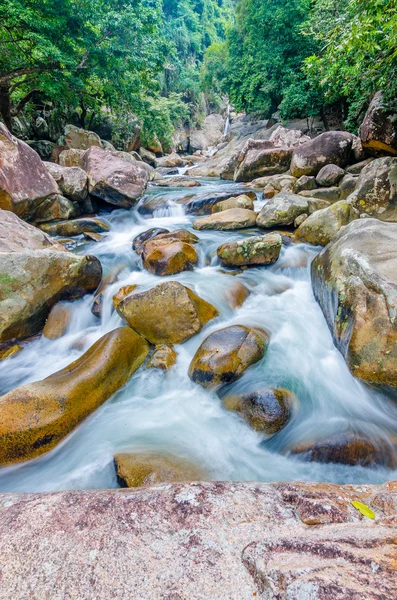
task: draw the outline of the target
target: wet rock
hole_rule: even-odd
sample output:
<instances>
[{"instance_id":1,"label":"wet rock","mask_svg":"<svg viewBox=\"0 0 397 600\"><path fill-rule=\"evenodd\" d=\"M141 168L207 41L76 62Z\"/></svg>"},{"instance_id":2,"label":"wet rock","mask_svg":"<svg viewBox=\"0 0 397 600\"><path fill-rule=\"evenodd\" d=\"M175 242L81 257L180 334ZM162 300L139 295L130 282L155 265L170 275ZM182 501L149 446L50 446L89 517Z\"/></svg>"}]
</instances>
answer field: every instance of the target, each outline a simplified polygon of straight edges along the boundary
<instances>
[{"instance_id":1,"label":"wet rock","mask_svg":"<svg viewBox=\"0 0 397 600\"><path fill-rule=\"evenodd\" d=\"M268 228L281 225L291 225L299 215L308 212L308 203L306 199L298 195L284 192L281 192L267 203L261 210L257 218L257 226L264 228Z\"/></svg>"},{"instance_id":2,"label":"wet rock","mask_svg":"<svg viewBox=\"0 0 397 600\"><path fill-rule=\"evenodd\" d=\"M71 312L69 308L65 305L59 303L53 306L49 314L45 325L43 329L43 336L50 340L54 340L62 337L65 333L71 321Z\"/></svg>"},{"instance_id":3,"label":"wet rock","mask_svg":"<svg viewBox=\"0 0 397 600\"><path fill-rule=\"evenodd\" d=\"M234 174L234 181L250 181L261 176L277 174L287 171L289 168L292 156L292 149L288 147L275 147L272 142L264 142L260 140L253 140L248 142L246 147L242 152L239 158L239 163Z\"/></svg>"},{"instance_id":4,"label":"wet rock","mask_svg":"<svg viewBox=\"0 0 397 600\"><path fill-rule=\"evenodd\" d=\"M57 372L43 380L16 388L0 398L0 464L4 465L31 459L48 451L54 447L80 423L123 385L144 361L149 352L149 345L143 338L129 328L121 327L107 334L95 343L85 354L62 370Z\"/></svg>"},{"instance_id":5,"label":"wet rock","mask_svg":"<svg viewBox=\"0 0 397 600\"><path fill-rule=\"evenodd\" d=\"M157 235L165 233L169 233L169 229L159 228L151 228L137 235L133 240L132 245L133 251L134 249L137 254L141 254L144 246L146 242L156 237Z\"/></svg>"},{"instance_id":6,"label":"wet rock","mask_svg":"<svg viewBox=\"0 0 397 600\"><path fill-rule=\"evenodd\" d=\"M185 271L189 271L194 269L198 262L198 255L193 245L180 241L176 238L164 238L157 236L157 237L145 243L142 252L143 265L147 270L156 275L161 276L173 275Z\"/></svg>"},{"instance_id":7,"label":"wet rock","mask_svg":"<svg viewBox=\"0 0 397 600\"><path fill-rule=\"evenodd\" d=\"M326 246L337 234L343 226L358 218L358 212L354 209L350 203L345 200L341 200L326 208L317 211L306 219L298 228L295 233L295 241L300 242L306 242L315 245L319 245Z\"/></svg>"},{"instance_id":8,"label":"wet rock","mask_svg":"<svg viewBox=\"0 0 397 600\"><path fill-rule=\"evenodd\" d=\"M321 307L337 347L345 358L353 375L367 382L395 387L397 383L397 327L394 316L397 311L396 289L397 257L396 251L397 225L369 218L355 221L344 227L328 246L317 256L312 265L312 283L315 296Z\"/></svg>"},{"instance_id":9,"label":"wet rock","mask_svg":"<svg viewBox=\"0 0 397 600\"><path fill-rule=\"evenodd\" d=\"M199 238L195 234L185 229L172 230L174 231L168 232L160 233L156 235L157 240L178 240L185 243L191 244L195 244L199 242Z\"/></svg>"},{"instance_id":10,"label":"wet rock","mask_svg":"<svg viewBox=\"0 0 397 600\"><path fill-rule=\"evenodd\" d=\"M81 256L67 252L64 247L54 241L40 230L22 221L15 215L8 211L0 211L0 342L7 341L17 338L25 338L40 331L52 306L60 300L78 298L95 290L101 279L102 270L99 260L92 256Z\"/></svg>"},{"instance_id":11,"label":"wet rock","mask_svg":"<svg viewBox=\"0 0 397 600\"><path fill-rule=\"evenodd\" d=\"M123 271L126 265L124 264L119 264L111 269L102 279L100 285L97 289L95 293L91 309L92 314L96 317L100 319L102 317L102 313L104 296L106 291L109 286L117 281L121 272Z\"/></svg>"},{"instance_id":12,"label":"wet rock","mask_svg":"<svg viewBox=\"0 0 397 600\"><path fill-rule=\"evenodd\" d=\"M361 434L347 431L342 433L335 434L327 439L305 443L295 446L291 451L292 454L299 455L306 460L310 461L351 465L371 466L378 465L394 468L397 464L397 448L380 439L371 439Z\"/></svg>"},{"instance_id":13,"label":"wet rock","mask_svg":"<svg viewBox=\"0 0 397 600\"><path fill-rule=\"evenodd\" d=\"M264 189L262 194L263 198L264 199L268 199L273 198L276 194L277 193L275 189L270 185L267 185Z\"/></svg>"},{"instance_id":14,"label":"wet rock","mask_svg":"<svg viewBox=\"0 0 397 600\"><path fill-rule=\"evenodd\" d=\"M188 161L179 155L175 153L174 154L170 154L159 158L155 158L154 163L155 168L162 167L184 167L188 165Z\"/></svg>"},{"instance_id":15,"label":"wet rock","mask_svg":"<svg viewBox=\"0 0 397 600\"><path fill-rule=\"evenodd\" d=\"M121 207L128 208L135 205L146 189L149 177L147 172L136 163L127 161L109 152L96 147L91 147L84 155L81 160L82 167L86 172L88 176L88 185L89 193L111 204Z\"/></svg>"},{"instance_id":16,"label":"wet rock","mask_svg":"<svg viewBox=\"0 0 397 600\"><path fill-rule=\"evenodd\" d=\"M363 146L368 153L397 155L397 116L395 111L385 109L383 98L381 92L377 92L374 97L359 129L359 134Z\"/></svg>"},{"instance_id":17,"label":"wet rock","mask_svg":"<svg viewBox=\"0 0 397 600\"><path fill-rule=\"evenodd\" d=\"M8 345L0 347L0 361L1 361L12 358L18 354L19 354L19 352L23 350L23 346L22 346L18 344L14 344L12 345Z\"/></svg>"},{"instance_id":18,"label":"wet rock","mask_svg":"<svg viewBox=\"0 0 397 600\"><path fill-rule=\"evenodd\" d=\"M156 345L155 350L153 354L150 358L147 364L147 368L155 368L165 370L169 370L176 362L177 358L177 354L172 346L162 345Z\"/></svg>"},{"instance_id":19,"label":"wet rock","mask_svg":"<svg viewBox=\"0 0 397 600\"><path fill-rule=\"evenodd\" d=\"M84 232L83 234L84 238L88 240L89 241L99 242L104 238L99 233L91 232Z\"/></svg>"},{"instance_id":20,"label":"wet rock","mask_svg":"<svg viewBox=\"0 0 397 600\"><path fill-rule=\"evenodd\" d=\"M279 257L282 245L282 239L279 233L269 233L268 235L245 238L236 242L228 242L218 247L217 252L218 257L222 265L233 267L246 265L250 266L267 265L275 263Z\"/></svg>"},{"instance_id":21,"label":"wet rock","mask_svg":"<svg viewBox=\"0 0 397 600\"><path fill-rule=\"evenodd\" d=\"M197 230L234 230L252 227L254 227L256 223L256 213L252 210L237 208L233 209L230 209L204 217L193 222L193 228Z\"/></svg>"},{"instance_id":22,"label":"wet rock","mask_svg":"<svg viewBox=\"0 0 397 600\"><path fill-rule=\"evenodd\" d=\"M302 175L296 182L295 189L295 193L299 194L298 193L305 190L313 190L317 188L316 178L313 176Z\"/></svg>"},{"instance_id":23,"label":"wet rock","mask_svg":"<svg viewBox=\"0 0 397 600\"><path fill-rule=\"evenodd\" d=\"M189 377L204 388L213 388L223 384L230 383L237 380L248 368L262 359L266 351L269 337L267 333L261 330L240 325L232 325L211 334L203 341L192 360L189 369Z\"/></svg>"},{"instance_id":24,"label":"wet rock","mask_svg":"<svg viewBox=\"0 0 397 600\"><path fill-rule=\"evenodd\" d=\"M198 296L192 290L175 281L160 284L146 291L134 293L123 300L117 307L117 311L124 321L149 341L155 344L173 344L182 343L200 331L207 322L218 315L216 308ZM178 310L174 311L177 305Z\"/></svg>"},{"instance_id":25,"label":"wet rock","mask_svg":"<svg viewBox=\"0 0 397 600\"><path fill-rule=\"evenodd\" d=\"M356 187L358 180L358 176L350 175L351 174L346 174L341 181L339 185L340 194L339 195L341 200L346 199L349 195L353 193Z\"/></svg>"},{"instance_id":26,"label":"wet rock","mask_svg":"<svg viewBox=\"0 0 397 600\"><path fill-rule=\"evenodd\" d=\"M66 146L73 149L86 150L93 146L102 147L101 141L98 135L94 132L85 130L69 124L65 126L64 133L64 139Z\"/></svg>"},{"instance_id":27,"label":"wet rock","mask_svg":"<svg viewBox=\"0 0 397 600\"><path fill-rule=\"evenodd\" d=\"M336 165L332 164L328 164L321 168L319 172L316 177L316 182L319 187L330 187L338 185L345 173L345 170Z\"/></svg>"},{"instance_id":28,"label":"wet rock","mask_svg":"<svg viewBox=\"0 0 397 600\"><path fill-rule=\"evenodd\" d=\"M194 179L187 177L170 177L158 181L154 184L159 187L183 187L185 188L200 187L201 183Z\"/></svg>"},{"instance_id":29,"label":"wet rock","mask_svg":"<svg viewBox=\"0 0 397 600\"><path fill-rule=\"evenodd\" d=\"M329 202L337 202L340 198L340 188L336 186L325 188L316 188L318 189L308 191L308 190L300 192L299 195L306 198L312 198L325 200Z\"/></svg>"},{"instance_id":30,"label":"wet rock","mask_svg":"<svg viewBox=\"0 0 397 600\"><path fill-rule=\"evenodd\" d=\"M137 288L138 287L135 283L130 285L126 285L121 287L118 291L113 297L113 305L116 311L121 301L125 299L128 295L132 294Z\"/></svg>"},{"instance_id":31,"label":"wet rock","mask_svg":"<svg viewBox=\"0 0 397 600\"><path fill-rule=\"evenodd\" d=\"M106 232L110 230L108 223L98 218L87 217L78 219L66 221L62 221L53 223L44 223L40 224L40 229L46 233L53 236L76 236L87 232L98 233Z\"/></svg>"},{"instance_id":32,"label":"wet rock","mask_svg":"<svg viewBox=\"0 0 397 600\"><path fill-rule=\"evenodd\" d=\"M253 199L244 194L243 195L235 197L230 198L219 202L215 204L212 208L212 213L215 213L235 208L239 208L251 210L254 210L254 203Z\"/></svg>"},{"instance_id":33,"label":"wet rock","mask_svg":"<svg viewBox=\"0 0 397 600\"><path fill-rule=\"evenodd\" d=\"M78 204L58 194L46 198L33 212L30 219L34 224L38 224L58 220L71 219L77 217L81 214L81 210Z\"/></svg>"},{"instance_id":34,"label":"wet rock","mask_svg":"<svg viewBox=\"0 0 397 600\"><path fill-rule=\"evenodd\" d=\"M349 156L353 146L354 136L348 132L338 131L328 131L323 133L311 140L295 148L292 158L290 169L293 176L300 177L303 175L316 176L324 165L333 164L343 168L348 164Z\"/></svg>"},{"instance_id":35,"label":"wet rock","mask_svg":"<svg viewBox=\"0 0 397 600\"><path fill-rule=\"evenodd\" d=\"M281 430L288 422L291 416L295 398L293 394L287 390L279 388L261 388L250 393L237 395L229 395L222 399L224 405L227 409L238 413L241 417L245 419L252 428L261 433L268 435L274 434Z\"/></svg>"},{"instance_id":36,"label":"wet rock","mask_svg":"<svg viewBox=\"0 0 397 600\"><path fill-rule=\"evenodd\" d=\"M397 157L387 157L375 159L363 169L358 178L354 192L349 196L349 200L358 211L377 218L383 221L397 222Z\"/></svg>"},{"instance_id":37,"label":"wet rock","mask_svg":"<svg viewBox=\"0 0 397 600\"><path fill-rule=\"evenodd\" d=\"M24 142L14 137L2 123L0 123L0 209L8 210L25 219L29 219L45 199L59 195L59 189L56 183L45 168L38 154Z\"/></svg>"},{"instance_id":38,"label":"wet rock","mask_svg":"<svg viewBox=\"0 0 397 600\"><path fill-rule=\"evenodd\" d=\"M114 456L118 482L121 487L149 487L159 483L195 481L205 478L205 472L196 465L178 457L162 454L151 454L121 453Z\"/></svg>"},{"instance_id":39,"label":"wet rock","mask_svg":"<svg viewBox=\"0 0 397 600\"><path fill-rule=\"evenodd\" d=\"M47 170L57 183L62 193L73 200L80 201L84 200L86 197L88 192L87 175L84 170L79 167L65 167L49 162L45 162L44 164Z\"/></svg>"},{"instance_id":40,"label":"wet rock","mask_svg":"<svg viewBox=\"0 0 397 600\"><path fill-rule=\"evenodd\" d=\"M241 197L241 192L232 193L222 192L212 192L214 193L197 194L187 198L182 201L186 213L200 216L210 214L214 212L214 207L219 203L226 201L231 201L231 199ZM244 194L254 201L256 197L255 192L248 192Z\"/></svg>"},{"instance_id":41,"label":"wet rock","mask_svg":"<svg viewBox=\"0 0 397 600\"><path fill-rule=\"evenodd\" d=\"M224 295L226 300L231 307L231 308L236 309L243 305L243 304L250 294L250 292L244 284L239 281L234 281L231 287L227 289Z\"/></svg>"}]
</instances>

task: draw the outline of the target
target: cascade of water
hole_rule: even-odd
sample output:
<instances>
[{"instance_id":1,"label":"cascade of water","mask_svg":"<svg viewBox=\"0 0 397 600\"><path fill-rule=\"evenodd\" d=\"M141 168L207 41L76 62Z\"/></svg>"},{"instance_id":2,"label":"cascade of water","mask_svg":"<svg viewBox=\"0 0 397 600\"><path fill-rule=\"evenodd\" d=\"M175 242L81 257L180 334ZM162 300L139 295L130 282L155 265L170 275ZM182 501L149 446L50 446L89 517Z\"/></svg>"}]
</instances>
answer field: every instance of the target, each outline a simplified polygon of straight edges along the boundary
<instances>
[{"instance_id":1,"label":"cascade of water","mask_svg":"<svg viewBox=\"0 0 397 600\"><path fill-rule=\"evenodd\" d=\"M126 450L171 451L183 457L198 461L216 479L272 481L277 480L324 480L336 482L376 483L395 478L397 473L380 468L373 469L340 465L308 463L284 453L287 447L320 434L326 436L352 426L370 436L392 437L397 435L397 407L381 395L370 390L352 377L342 357L335 347L321 311L313 297L310 281L310 263L317 250L307 245L285 246L278 262L271 267L245 270L233 277L221 271L216 256L216 247L226 241L238 240L245 232L196 231L200 239L200 262L197 270L166 278L159 278L142 269L140 258L130 249L134 236L151 227L190 228L193 219L172 203L166 212L156 211L152 218L144 218L135 210L117 210L107 216L112 230L98 243L82 243L76 250L96 254L106 269L124 264L117 283L110 285L104 293L102 317L98 319L91 314L92 296L70 303L72 320L66 334L57 340L37 339L11 360L0 362L0 392L4 393L16 386L43 378L71 363L105 333L121 325L122 321L112 306L112 297L121 286L136 283L143 290L170 279L182 282L219 308L220 316L187 342L176 347L178 357L176 366L167 373L141 368L124 387L51 452L34 461L0 470L0 491L37 491L79 488L109 488L117 485L113 461L114 453ZM191 382L187 374L190 361L201 342L211 332L232 324L260 326L270 333L271 343L264 359L246 372L229 390L236 392L251 390L257 386L282 387L294 391L300 403L287 426L272 438L259 435L235 414L224 409L218 395ZM237 279L253 292L240 308L232 310L225 297ZM191 193L239 190L238 184L209 182ZM164 194L175 198L175 190L164 190Z\"/></svg>"}]
</instances>

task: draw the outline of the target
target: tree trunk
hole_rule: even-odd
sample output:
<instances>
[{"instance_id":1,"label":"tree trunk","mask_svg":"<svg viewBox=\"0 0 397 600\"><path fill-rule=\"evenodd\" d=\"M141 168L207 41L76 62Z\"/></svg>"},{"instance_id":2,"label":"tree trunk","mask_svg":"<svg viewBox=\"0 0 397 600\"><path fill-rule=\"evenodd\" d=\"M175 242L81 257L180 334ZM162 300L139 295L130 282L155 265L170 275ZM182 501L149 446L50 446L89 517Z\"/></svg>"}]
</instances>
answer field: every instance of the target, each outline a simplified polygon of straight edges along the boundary
<instances>
[{"instance_id":1,"label":"tree trunk","mask_svg":"<svg viewBox=\"0 0 397 600\"><path fill-rule=\"evenodd\" d=\"M0 115L5 124L10 131L12 130L11 109L10 86L0 86Z\"/></svg>"}]
</instances>

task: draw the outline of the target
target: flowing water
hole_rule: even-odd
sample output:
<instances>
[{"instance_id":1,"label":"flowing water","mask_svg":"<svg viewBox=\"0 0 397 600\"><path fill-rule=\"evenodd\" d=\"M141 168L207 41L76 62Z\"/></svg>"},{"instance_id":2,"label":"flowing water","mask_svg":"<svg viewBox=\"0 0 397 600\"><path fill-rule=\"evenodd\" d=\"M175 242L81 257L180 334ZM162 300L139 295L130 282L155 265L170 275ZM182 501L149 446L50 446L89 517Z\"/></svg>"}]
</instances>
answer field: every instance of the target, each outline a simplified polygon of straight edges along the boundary
<instances>
[{"instance_id":1,"label":"flowing water","mask_svg":"<svg viewBox=\"0 0 397 600\"><path fill-rule=\"evenodd\" d=\"M310 281L310 263L319 249L303 244L285 246L277 263L271 267L248 269L234 276L221 272L216 256L216 247L226 241L252 235L252 231L226 232L208 231L199 233L200 264L194 271L167 278L159 278L142 269L139 258L131 249L132 238L150 227L190 228L194 218L186 215L174 201L192 190L152 188L148 194L168 194L170 207L158 210L152 218L144 218L135 210L117 210L105 215L112 227L99 243L88 243L78 240L75 251L95 254L101 261L106 272L117 265L124 265L118 281L106 290L101 321L91 314L92 295L68 304L72 311L72 321L65 336L53 342L42 337L30 342L17 357L0 363L0 392L4 393L19 385L41 379L62 368L77 358L105 333L123 324L119 316L112 309L112 295L123 285L137 283L142 291L166 280L176 280L188 286L219 309L220 315L187 343L175 347L178 353L177 365L168 372L140 369L129 382L52 451L36 460L0 470L0 491L40 491L89 488L111 488L117 485L112 455L121 451L165 451L197 462L207 469L211 479L271 481L284 480L312 480L337 482L376 483L397 477L397 471L308 462L288 454L288 449L298 442L343 431L348 427L371 436L389 438L396 435L397 405L379 393L370 390L352 377L342 357L335 347L322 313L313 296ZM192 383L187 375L188 367L197 348L209 333L232 324L260 326L270 332L271 342L265 358L248 370L240 380L230 386L231 391L249 391L259 386L282 387L294 391L299 402L288 425L276 435L268 438L257 433L235 414L225 410L217 394ZM237 279L253 292L239 309L231 310L226 296ZM208 181L196 191L237 191L239 185L217 181Z\"/></svg>"}]
</instances>

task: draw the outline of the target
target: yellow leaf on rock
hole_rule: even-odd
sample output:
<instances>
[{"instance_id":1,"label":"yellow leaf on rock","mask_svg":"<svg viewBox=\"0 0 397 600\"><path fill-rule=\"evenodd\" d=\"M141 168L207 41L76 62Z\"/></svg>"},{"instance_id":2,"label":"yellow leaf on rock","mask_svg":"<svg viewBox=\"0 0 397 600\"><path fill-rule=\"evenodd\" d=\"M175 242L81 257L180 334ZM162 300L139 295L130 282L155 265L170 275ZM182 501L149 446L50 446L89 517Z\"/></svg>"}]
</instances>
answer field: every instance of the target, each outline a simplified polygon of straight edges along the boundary
<instances>
[{"instance_id":1,"label":"yellow leaf on rock","mask_svg":"<svg viewBox=\"0 0 397 600\"><path fill-rule=\"evenodd\" d=\"M373 511L366 505L365 504L358 501L352 501L351 503L362 515L371 519L375 519L375 515Z\"/></svg>"}]
</instances>

